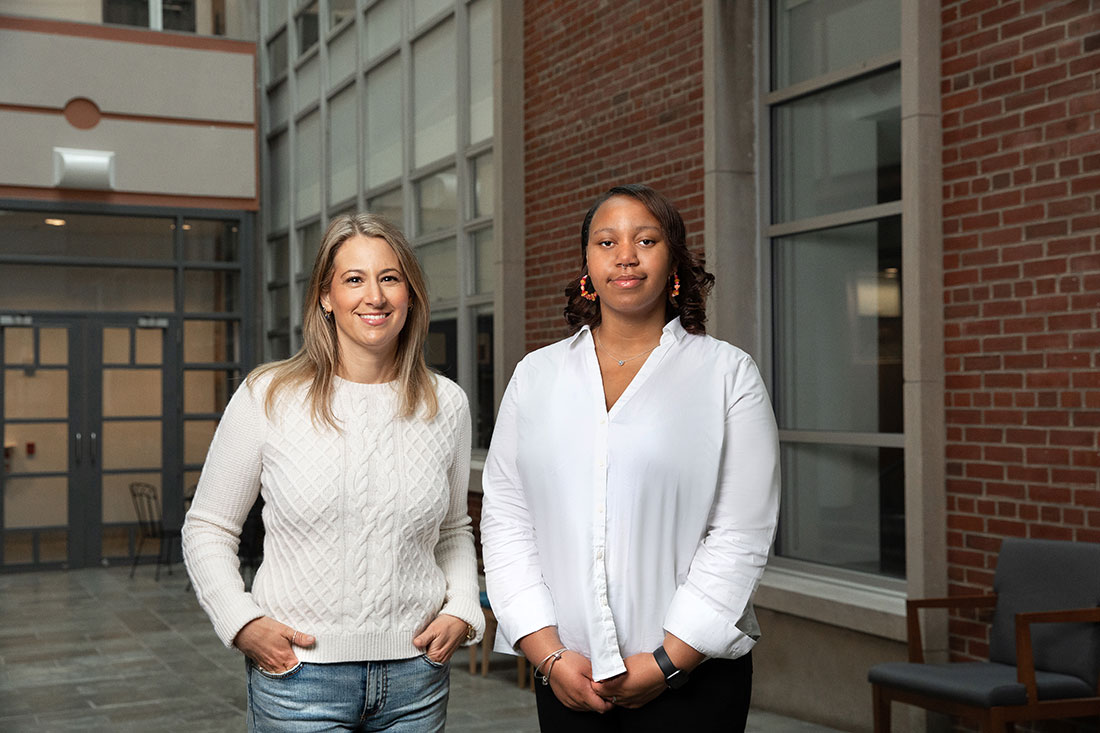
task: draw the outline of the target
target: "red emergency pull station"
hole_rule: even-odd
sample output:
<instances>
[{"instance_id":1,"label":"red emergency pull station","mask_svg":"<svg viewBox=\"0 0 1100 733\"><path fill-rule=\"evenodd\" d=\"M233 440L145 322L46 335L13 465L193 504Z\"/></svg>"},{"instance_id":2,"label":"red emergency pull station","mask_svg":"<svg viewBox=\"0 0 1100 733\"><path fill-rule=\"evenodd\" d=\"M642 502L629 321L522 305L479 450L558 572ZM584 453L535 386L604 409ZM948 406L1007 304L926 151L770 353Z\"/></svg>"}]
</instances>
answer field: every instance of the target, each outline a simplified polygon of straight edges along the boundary
<instances>
[{"instance_id":1,"label":"red emergency pull station","mask_svg":"<svg viewBox=\"0 0 1100 733\"><path fill-rule=\"evenodd\" d=\"M26 455L29 457L33 457L36 452L36 444L33 442L26 442Z\"/></svg>"}]
</instances>

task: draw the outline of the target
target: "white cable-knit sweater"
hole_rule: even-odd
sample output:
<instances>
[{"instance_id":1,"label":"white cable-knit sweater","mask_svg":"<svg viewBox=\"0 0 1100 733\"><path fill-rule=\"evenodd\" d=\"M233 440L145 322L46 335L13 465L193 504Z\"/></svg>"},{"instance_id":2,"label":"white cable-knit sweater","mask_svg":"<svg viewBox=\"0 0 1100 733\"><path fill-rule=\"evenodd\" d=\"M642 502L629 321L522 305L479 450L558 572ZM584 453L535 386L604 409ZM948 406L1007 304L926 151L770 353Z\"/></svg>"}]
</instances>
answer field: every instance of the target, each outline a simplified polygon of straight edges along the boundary
<instances>
[{"instance_id":1,"label":"white cable-knit sweater","mask_svg":"<svg viewBox=\"0 0 1100 733\"><path fill-rule=\"evenodd\" d=\"M193 503L183 526L183 554L200 602L227 647L245 624L265 615L317 638L314 647L294 649L300 661L326 663L410 658L419 654L411 639L442 612L472 623L480 639L484 624L479 598L473 538L466 505L471 434L469 405L464 392L449 379L436 378L439 412L433 420L397 417L398 395L392 384L363 384L334 379L333 410L343 429L313 424L305 388L286 390L269 420L262 405L270 380L268 375L240 387L229 402L211 444ZM264 498L265 553L250 593L245 591L237 560L238 534L258 492Z\"/></svg>"}]
</instances>

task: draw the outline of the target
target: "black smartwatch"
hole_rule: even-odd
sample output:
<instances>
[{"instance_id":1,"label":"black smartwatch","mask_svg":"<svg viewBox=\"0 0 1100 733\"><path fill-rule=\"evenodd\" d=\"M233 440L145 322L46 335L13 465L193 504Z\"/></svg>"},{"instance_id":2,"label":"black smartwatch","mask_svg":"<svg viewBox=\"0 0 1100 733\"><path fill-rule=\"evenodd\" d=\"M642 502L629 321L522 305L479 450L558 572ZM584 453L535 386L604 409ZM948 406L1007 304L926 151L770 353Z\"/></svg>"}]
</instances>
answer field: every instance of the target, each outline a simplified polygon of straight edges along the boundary
<instances>
[{"instance_id":1,"label":"black smartwatch","mask_svg":"<svg viewBox=\"0 0 1100 733\"><path fill-rule=\"evenodd\" d=\"M682 688L687 683L689 676L689 672L680 669L676 667L667 654L662 645L653 651L653 655L665 678L666 683L669 688L674 690Z\"/></svg>"}]
</instances>

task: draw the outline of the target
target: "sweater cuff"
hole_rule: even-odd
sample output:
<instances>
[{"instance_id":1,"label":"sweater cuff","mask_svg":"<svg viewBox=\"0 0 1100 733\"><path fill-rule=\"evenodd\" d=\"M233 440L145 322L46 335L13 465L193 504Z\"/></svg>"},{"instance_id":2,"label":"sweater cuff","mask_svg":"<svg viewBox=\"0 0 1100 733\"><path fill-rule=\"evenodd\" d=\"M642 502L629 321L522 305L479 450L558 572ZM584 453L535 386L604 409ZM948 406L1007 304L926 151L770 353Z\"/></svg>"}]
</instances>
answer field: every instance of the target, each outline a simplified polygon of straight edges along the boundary
<instances>
[{"instance_id":1,"label":"sweater cuff","mask_svg":"<svg viewBox=\"0 0 1100 733\"><path fill-rule=\"evenodd\" d=\"M457 617L473 627L475 633L474 640L463 640L463 646L475 644L481 641L484 635L485 627L485 618L479 601L464 598L460 599L451 598L441 608L440 613Z\"/></svg>"},{"instance_id":2,"label":"sweater cuff","mask_svg":"<svg viewBox=\"0 0 1100 733\"><path fill-rule=\"evenodd\" d=\"M233 642L236 636L243 627L253 620L268 615L252 599L250 594L234 594L232 599L226 596L207 598L207 604L216 634L226 647L235 649Z\"/></svg>"}]
</instances>

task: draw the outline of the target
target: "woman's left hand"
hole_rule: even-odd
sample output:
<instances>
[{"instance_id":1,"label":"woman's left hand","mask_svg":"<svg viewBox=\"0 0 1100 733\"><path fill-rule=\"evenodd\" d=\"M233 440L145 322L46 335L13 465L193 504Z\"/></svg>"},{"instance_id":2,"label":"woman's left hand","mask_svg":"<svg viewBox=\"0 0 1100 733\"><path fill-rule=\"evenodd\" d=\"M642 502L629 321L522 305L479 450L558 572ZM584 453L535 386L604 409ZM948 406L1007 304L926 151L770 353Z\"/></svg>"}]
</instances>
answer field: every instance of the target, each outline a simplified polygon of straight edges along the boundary
<instances>
[{"instance_id":1,"label":"woman's left hand","mask_svg":"<svg viewBox=\"0 0 1100 733\"><path fill-rule=\"evenodd\" d=\"M442 664L447 662L466 637L468 626L467 622L457 617L447 614L440 614L430 623L428 627L413 639L414 646L421 650L434 662Z\"/></svg>"},{"instance_id":2,"label":"woman's left hand","mask_svg":"<svg viewBox=\"0 0 1100 733\"><path fill-rule=\"evenodd\" d=\"M591 683L596 694L615 705L628 708L637 708L653 700L667 689L665 677L653 655L648 653L641 653L625 658L624 663L628 671L605 681Z\"/></svg>"}]
</instances>

